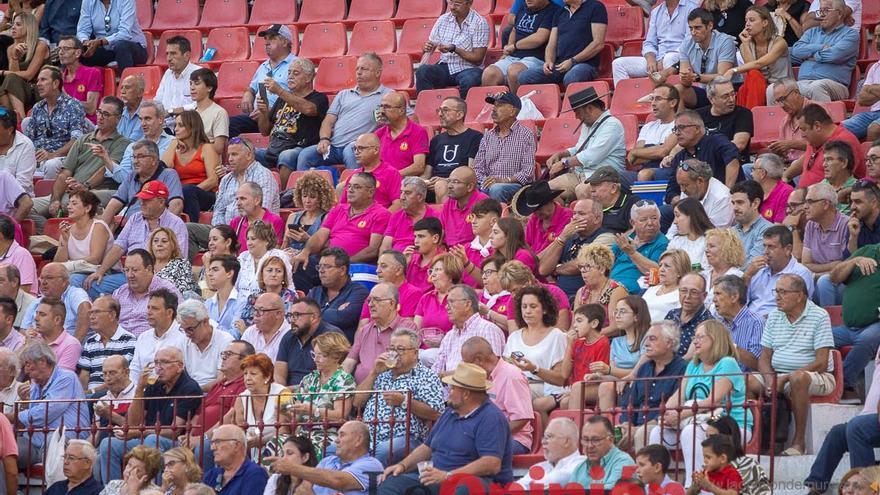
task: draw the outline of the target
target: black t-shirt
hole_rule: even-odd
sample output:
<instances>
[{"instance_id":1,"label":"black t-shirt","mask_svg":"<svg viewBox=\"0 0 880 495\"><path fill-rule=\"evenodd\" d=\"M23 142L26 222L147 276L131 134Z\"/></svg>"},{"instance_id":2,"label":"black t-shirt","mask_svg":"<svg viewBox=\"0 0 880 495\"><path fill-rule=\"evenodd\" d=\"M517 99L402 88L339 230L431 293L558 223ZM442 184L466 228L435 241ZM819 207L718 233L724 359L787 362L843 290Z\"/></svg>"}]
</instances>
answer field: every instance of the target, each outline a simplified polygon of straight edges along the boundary
<instances>
[{"instance_id":1,"label":"black t-shirt","mask_svg":"<svg viewBox=\"0 0 880 495\"><path fill-rule=\"evenodd\" d=\"M592 24L608 24L608 14L605 6L597 0L585 0L573 15L569 15L569 11L565 9L559 9L554 22L554 27L557 27L556 63L559 63L575 56L593 41L592 30ZM601 55L597 53L594 57L585 62L599 68Z\"/></svg>"},{"instance_id":2,"label":"black t-shirt","mask_svg":"<svg viewBox=\"0 0 880 495\"><path fill-rule=\"evenodd\" d=\"M272 109L270 116L270 120L273 125L270 141L270 148L287 149L297 147L311 146L318 143L320 127L329 107L329 102L327 96L317 91L314 91L304 98L317 106L317 112L316 116L305 116L288 105L279 97Z\"/></svg>"},{"instance_id":3,"label":"black t-shirt","mask_svg":"<svg viewBox=\"0 0 880 495\"><path fill-rule=\"evenodd\" d=\"M607 230L616 233L622 233L628 231L631 227L630 219L631 207L640 199L627 189L621 189L619 198L613 206L603 209L603 220L602 227Z\"/></svg>"},{"instance_id":4,"label":"black t-shirt","mask_svg":"<svg viewBox=\"0 0 880 495\"><path fill-rule=\"evenodd\" d=\"M803 14L809 10L810 3L805 0L795 0L788 8L786 11L791 17L799 22ZM800 38L793 30L790 24L785 23L784 38L788 46L794 45ZM777 8L776 2L772 1L767 4L768 9L772 12Z\"/></svg>"},{"instance_id":5,"label":"black t-shirt","mask_svg":"<svg viewBox=\"0 0 880 495\"><path fill-rule=\"evenodd\" d=\"M698 143L695 148L695 153L691 154L687 149L683 149L676 154L672 161L672 167L676 170L683 161L695 158L709 164L713 170L713 177L726 184L726 165L738 157L738 151L735 145L728 139L717 133L705 135ZM680 196L681 190L674 173L668 182L665 198L666 204L671 204L673 198ZM737 182L746 179L740 166Z\"/></svg>"},{"instance_id":6,"label":"black t-shirt","mask_svg":"<svg viewBox=\"0 0 880 495\"><path fill-rule=\"evenodd\" d=\"M153 426L158 420L161 425L166 426L173 425L176 417L186 420L196 415L201 404L201 398L173 399L149 399L153 397L201 397L203 393L199 384L184 370L170 391L166 391L164 383L158 382L145 388L144 395L145 400L144 425Z\"/></svg>"},{"instance_id":7,"label":"black t-shirt","mask_svg":"<svg viewBox=\"0 0 880 495\"><path fill-rule=\"evenodd\" d=\"M515 31L515 40L518 41L527 37L535 33L540 29L547 29L548 31L552 29L554 19L560 9L557 5L551 2L547 4L544 8L534 12L530 10L524 2L520 10L516 14L514 27ZM535 48L529 49L519 49L513 52L512 56L520 58L529 57L535 57L543 60L545 44ZM507 44L508 39L504 39L502 45Z\"/></svg>"},{"instance_id":8,"label":"black t-shirt","mask_svg":"<svg viewBox=\"0 0 880 495\"><path fill-rule=\"evenodd\" d=\"M482 134L469 128L462 133L452 136L445 132L437 135L432 138L429 145L429 152L427 158L427 164L433 167L432 177L448 178L450 174L455 168L468 165L470 159L475 158L482 138Z\"/></svg>"},{"instance_id":9,"label":"black t-shirt","mask_svg":"<svg viewBox=\"0 0 880 495\"><path fill-rule=\"evenodd\" d=\"M710 105L697 110L704 122L707 134L719 134L732 141L736 133L745 132L752 136L754 135L754 129L752 113L749 109L739 106L735 106L734 111L729 114L721 116L712 116L710 109ZM749 144L739 154L739 159L741 163L749 163Z\"/></svg>"},{"instance_id":10,"label":"black t-shirt","mask_svg":"<svg viewBox=\"0 0 880 495\"><path fill-rule=\"evenodd\" d=\"M738 46L741 41L739 37L745 26L745 13L752 4L749 0L737 0L733 7L727 10L722 11L718 10L712 12L715 29L726 34L733 36Z\"/></svg>"}]
</instances>

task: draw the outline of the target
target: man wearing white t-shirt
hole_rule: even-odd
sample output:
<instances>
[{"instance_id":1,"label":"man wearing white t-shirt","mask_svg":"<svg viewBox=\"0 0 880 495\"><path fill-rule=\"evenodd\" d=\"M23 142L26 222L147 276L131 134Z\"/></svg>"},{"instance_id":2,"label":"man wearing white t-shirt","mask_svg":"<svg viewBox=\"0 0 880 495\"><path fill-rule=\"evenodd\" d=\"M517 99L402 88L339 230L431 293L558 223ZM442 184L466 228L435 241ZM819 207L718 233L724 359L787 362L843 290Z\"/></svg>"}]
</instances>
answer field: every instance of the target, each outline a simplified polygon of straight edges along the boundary
<instances>
[{"instance_id":1,"label":"man wearing white t-shirt","mask_svg":"<svg viewBox=\"0 0 880 495\"><path fill-rule=\"evenodd\" d=\"M628 154L627 161L631 164L642 169L655 169L659 167L662 159L669 155L677 143L676 137L672 131L675 124L675 114L680 102L680 94L674 86L664 83L655 87L651 96L652 112L654 120L648 122L641 128L636 145ZM653 180L652 176L643 176L640 172L637 180ZM631 182L636 180L635 172L628 172Z\"/></svg>"},{"instance_id":2,"label":"man wearing white t-shirt","mask_svg":"<svg viewBox=\"0 0 880 495\"><path fill-rule=\"evenodd\" d=\"M209 315L204 303L195 299L189 299L179 304L177 319L181 331L187 338L184 353L184 361L187 372L199 385L205 392L209 391L218 378L218 372L221 362L221 354L234 339L233 335L220 330L216 330L210 321Z\"/></svg>"},{"instance_id":3,"label":"man wearing white t-shirt","mask_svg":"<svg viewBox=\"0 0 880 495\"><path fill-rule=\"evenodd\" d=\"M733 221L733 208L731 202L730 191L726 185L713 177L713 171L710 165L697 159L690 159L681 163L676 173L676 179L681 189L680 199L691 197L699 200L713 225L718 228L725 228L731 225ZM677 234L677 226L673 223L668 230L667 237L671 238Z\"/></svg>"},{"instance_id":4,"label":"man wearing white t-shirt","mask_svg":"<svg viewBox=\"0 0 880 495\"><path fill-rule=\"evenodd\" d=\"M147 322L152 326L149 330L139 335L130 367L130 379L134 382L139 381L142 370L148 365L153 362L156 351L166 347L174 347L179 349L183 352L186 348L187 338L180 329L180 325L175 320L177 313L177 295L165 289L158 289L151 293L147 308Z\"/></svg>"}]
</instances>

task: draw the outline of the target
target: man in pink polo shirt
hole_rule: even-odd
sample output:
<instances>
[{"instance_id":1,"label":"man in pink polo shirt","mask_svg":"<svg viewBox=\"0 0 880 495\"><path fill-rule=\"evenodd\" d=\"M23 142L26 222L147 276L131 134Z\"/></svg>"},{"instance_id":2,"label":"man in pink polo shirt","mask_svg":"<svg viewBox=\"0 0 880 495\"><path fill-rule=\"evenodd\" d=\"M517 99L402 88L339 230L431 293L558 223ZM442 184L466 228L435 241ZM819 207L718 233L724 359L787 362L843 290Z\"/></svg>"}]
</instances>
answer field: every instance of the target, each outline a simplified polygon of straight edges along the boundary
<instances>
[{"instance_id":1,"label":"man in pink polo shirt","mask_svg":"<svg viewBox=\"0 0 880 495\"><path fill-rule=\"evenodd\" d=\"M353 175L348 182L347 195L348 202L336 205L326 216L321 227L308 241L300 253L293 258L294 282L297 289L307 292L310 288L321 283L316 270L317 256L325 247L339 247L348 253L352 263L375 263L378 257L380 245L390 216L389 211L374 201L376 186L376 178L368 172L360 172Z\"/></svg>"},{"instance_id":2,"label":"man in pink polo shirt","mask_svg":"<svg viewBox=\"0 0 880 495\"><path fill-rule=\"evenodd\" d=\"M82 347L79 341L63 329L66 315L66 309L63 301L57 298L44 297L38 306L35 315L35 325L33 330L27 330L27 340L40 339L46 342L56 355L58 365L62 368L76 372L76 367L82 351Z\"/></svg>"},{"instance_id":3,"label":"man in pink polo shirt","mask_svg":"<svg viewBox=\"0 0 880 495\"><path fill-rule=\"evenodd\" d=\"M400 188L400 209L391 215L381 246L381 252L390 249L401 251L413 244L414 236L413 225L421 219L431 217L438 217L439 213L426 203L427 189L427 183L419 177L405 177Z\"/></svg>"},{"instance_id":4,"label":"man in pink polo shirt","mask_svg":"<svg viewBox=\"0 0 880 495\"><path fill-rule=\"evenodd\" d=\"M374 198L377 203L391 211L397 211L401 206L400 198L401 190L401 175L399 171L380 159L379 146L379 139L373 132L359 135L353 146L355 158L361 167L354 172L370 172L375 178L377 183ZM352 175L344 183L339 185L337 192L342 203L347 202L348 196L348 185Z\"/></svg>"},{"instance_id":5,"label":"man in pink polo shirt","mask_svg":"<svg viewBox=\"0 0 880 495\"><path fill-rule=\"evenodd\" d=\"M547 181L539 181L525 187L519 192L512 202L513 211L520 217L529 217L525 229L525 241L535 253L539 253L546 247L555 240L572 218L572 210L563 206L555 201L556 197L565 191L559 190L552 190Z\"/></svg>"},{"instance_id":6,"label":"man in pink polo shirt","mask_svg":"<svg viewBox=\"0 0 880 495\"><path fill-rule=\"evenodd\" d=\"M426 171L426 157L429 150L429 141L426 130L406 116L407 97L399 92L391 92L383 95L380 106L380 121L387 121L387 125L379 128L376 133L381 143L381 161L400 171L402 176L420 176Z\"/></svg>"},{"instance_id":7,"label":"man in pink polo shirt","mask_svg":"<svg viewBox=\"0 0 880 495\"><path fill-rule=\"evenodd\" d=\"M398 311L399 315L405 318L411 318L415 316L415 309L424 292L405 280L407 261L402 252L394 250L383 250L378 259L376 273L379 282L394 285L398 291L399 306ZM369 305L365 304L360 315L359 328L367 323L370 316Z\"/></svg>"},{"instance_id":8,"label":"man in pink polo shirt","mask_svg":"<svg viewBox=\"0 0 880 495\"><path fill-rule=\"evenodd\" d=\"M439 217L445 229L445 239L447 246L470 243L473 239L474 235L471 224L472 219L471 210L475 203L488 197L477 189L476 175L472 167L459 167L451 172L448 182L448 197L444 204Z\"/></svg>"},{"instance_id":9,"label":"man in pink polo shirt","mask_svg":"<svg viewBox=\"0 0 880 495\"><path fill-rule=\"evenodd\" d=\"M240 246L240 252L247 250L246 238L248 229L251 222L260 221L272 225L279 242L284 239L284 222L279 216L262 207L263 190L261 186L255 182L246 182L239 187L236 193L236 202L239 214L231 220L230 225L237 234Z\"/></svg>"}]
</instances>

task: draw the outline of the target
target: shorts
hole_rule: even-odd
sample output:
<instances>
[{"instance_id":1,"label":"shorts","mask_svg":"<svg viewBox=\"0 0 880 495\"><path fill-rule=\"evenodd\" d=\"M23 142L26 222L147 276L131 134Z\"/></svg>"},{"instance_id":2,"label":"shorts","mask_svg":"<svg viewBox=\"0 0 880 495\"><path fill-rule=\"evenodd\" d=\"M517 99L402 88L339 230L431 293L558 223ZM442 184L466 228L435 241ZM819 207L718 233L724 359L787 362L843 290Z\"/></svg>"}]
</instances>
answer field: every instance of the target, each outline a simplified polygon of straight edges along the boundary
<instances>
[{"instance_id":1,"label":"shorts","mask_svg":"<svg viewBox=\"0 0 880 495\"><path fill-rule=\"evenodd\" d=\"M830 394L836 388L836 381L833 373L827 372L813 372L808 372L811 380L808 392L810 396L821 396ZM749 375L760 383L764 387L768 386L765 382L763 374L757 373ZM790 395L790 383L786 381L784 388L784 394Z\"/></svg>"},{"instance_id":2,"label":"shorts","mask_svg":"<svg viewBox=\"0 0 880 495\"><path fill-rule=\"evenodd\" d=\"M515 63L521 63L528 69L542 69L544 62L536 57L521 57L523 58L507 56L491 64L497 68L506 76L511 65Z\"/></svg>"}]
</instances>

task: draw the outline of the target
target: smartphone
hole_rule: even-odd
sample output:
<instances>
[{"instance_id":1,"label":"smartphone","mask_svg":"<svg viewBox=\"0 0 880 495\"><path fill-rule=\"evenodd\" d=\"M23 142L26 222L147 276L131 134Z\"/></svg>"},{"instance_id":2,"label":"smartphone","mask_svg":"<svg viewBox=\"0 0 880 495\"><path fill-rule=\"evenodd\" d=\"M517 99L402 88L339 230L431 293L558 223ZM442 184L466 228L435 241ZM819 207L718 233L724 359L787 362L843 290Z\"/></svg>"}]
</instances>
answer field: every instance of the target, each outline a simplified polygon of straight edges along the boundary
<instances>
[{"instance_id":1,"label":"smartphone","mask_svg":"<svg viewBox=\"0 0 880 495\"><path fill-rule=\"evenodd\" d=\"M266 85L263 83L258 83L258 88L260 97L264 103L268 105L268 101L267 90Z\"/></svg>"},{"instance_id":2,"label":"smartphone","mask_svg":"<svg viewBox=\"0 0 880 495\"><path fill-rule=\"evenodd\" d=\"M511 357L512 357L518 361L523 359L525 354L519 351L516 351L511 353Z\"/></svg>"}]
</instances>

